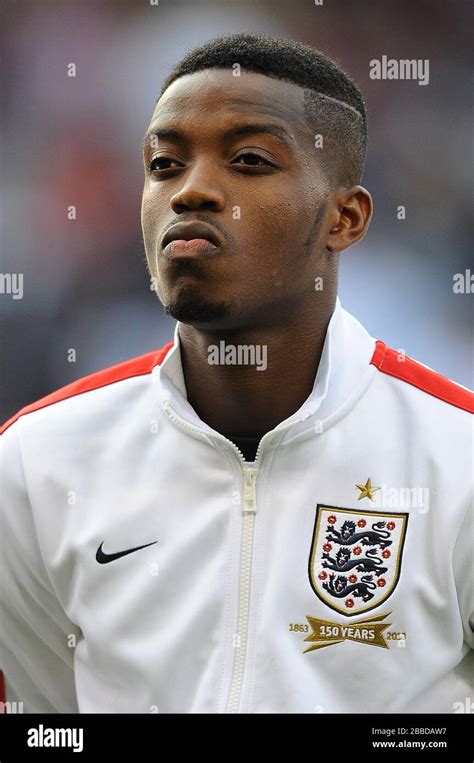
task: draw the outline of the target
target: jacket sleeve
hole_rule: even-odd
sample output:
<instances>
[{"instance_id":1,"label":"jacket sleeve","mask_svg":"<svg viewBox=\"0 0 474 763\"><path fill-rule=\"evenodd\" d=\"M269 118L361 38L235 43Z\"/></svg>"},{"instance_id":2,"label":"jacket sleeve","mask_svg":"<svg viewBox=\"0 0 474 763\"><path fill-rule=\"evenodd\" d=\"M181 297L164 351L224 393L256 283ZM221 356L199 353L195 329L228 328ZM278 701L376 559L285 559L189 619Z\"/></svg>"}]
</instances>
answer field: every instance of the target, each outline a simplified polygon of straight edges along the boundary
<instances>
[{"instance_id":1,"label":"jacket sleeve","mask_svg":"<svg viewBox=\"0 0 474 763\"><path fill-rule=\"evenodd\" d=\"M463 626L465 640L474 650L474 515L472 501L466 512L463 524L460 530L454 550L453 567L460 610Z\"/></svg>"},{"instance_id":2,"label":"jacket sleeve","mask_svg":"<svg viewBox=\"0 0 474 763\"><path fill-rule=\"evenodd\" d=\"M80 637L80 631L67 617L57 596L42 557L25 481L19 439L20 419L0 437L0 668L3 672L6 692L4 712L45 713L78 713L74 677L74 645ZM8 703L23 703L12 706Z\"/></svg>"}]
</instances>

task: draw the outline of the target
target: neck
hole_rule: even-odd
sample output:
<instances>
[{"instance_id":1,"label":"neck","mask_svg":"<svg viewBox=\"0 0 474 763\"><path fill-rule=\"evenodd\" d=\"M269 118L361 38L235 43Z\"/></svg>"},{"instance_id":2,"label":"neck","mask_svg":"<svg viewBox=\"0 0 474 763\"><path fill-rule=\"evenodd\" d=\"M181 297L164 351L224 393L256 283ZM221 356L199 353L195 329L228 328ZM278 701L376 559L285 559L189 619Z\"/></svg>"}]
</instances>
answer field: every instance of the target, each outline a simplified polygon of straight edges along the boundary
<instances>
[{"instance_id":1,"label":"neck","mask_svg":"<svg viewBox=\"0 0 474 763\"><path fill-rule=\"evenodd\" d=\"M179 330L182 366L189 402L201 419L218 432L227 435L261 437L299 409L312 391L322 352L329 322L335 303L335 298L326 306L318 305L318 312L300 314L284 325L232 332L232 339L224 339L223 332L198 330L189 325L181 324ZM254 352L253 357L241 350L240 359L238 349L249 345ZM224 358L241 364L221 364ZM251 359L256 365L241 363L244 358ZM211 364L208 359L217 360L217 364Z\"/></svg>"}]
</instances>

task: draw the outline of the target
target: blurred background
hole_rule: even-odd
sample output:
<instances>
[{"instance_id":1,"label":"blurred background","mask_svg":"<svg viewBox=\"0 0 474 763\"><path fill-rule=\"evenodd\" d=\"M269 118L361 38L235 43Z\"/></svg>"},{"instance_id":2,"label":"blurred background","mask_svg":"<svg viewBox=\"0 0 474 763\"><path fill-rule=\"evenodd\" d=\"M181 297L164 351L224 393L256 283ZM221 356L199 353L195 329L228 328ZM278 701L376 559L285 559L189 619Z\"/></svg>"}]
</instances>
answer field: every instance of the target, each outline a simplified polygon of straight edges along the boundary
<instances>
[{"instance_id":1,"label":"blurred background","mask_svg":"<svg viewBox=\"0 0 474 763\"><path fill-rule=\"evenodd\" d=\"M158 6L147 0L82 0L2 2L1 45L2 92L0 122L2 148L0 273L23 274L23 299L0 292L0 421L5 420L20 407L85 374L159 347L172 338L174 326L150 288L141 236L140 209L143 175L140 147L162 80L176 61L191 48L219 34L247 31L287 36L322 49L341 64L362 88L369 110L369 148L364 183L374 197L375 215L367 238L341 256L340 301L375 336L464 385L472 386L472 350L471 295L453 293L453 274L464 273L470 264L471 161L471 10L468 1L414 0L326 0L319 6L313 0L229 2L159 0ZM369 61L384 56L397 59L430 59L430 82L424 87L413 81L369 79ZM67 220L67 206L76 205L77 220ZM406 220L397 219L397 206L406 206ZM77 77L66 76L69 63L76 64ZM69 348L76 350L76 362L68 362Z\"/></svg>"}]
</instances>

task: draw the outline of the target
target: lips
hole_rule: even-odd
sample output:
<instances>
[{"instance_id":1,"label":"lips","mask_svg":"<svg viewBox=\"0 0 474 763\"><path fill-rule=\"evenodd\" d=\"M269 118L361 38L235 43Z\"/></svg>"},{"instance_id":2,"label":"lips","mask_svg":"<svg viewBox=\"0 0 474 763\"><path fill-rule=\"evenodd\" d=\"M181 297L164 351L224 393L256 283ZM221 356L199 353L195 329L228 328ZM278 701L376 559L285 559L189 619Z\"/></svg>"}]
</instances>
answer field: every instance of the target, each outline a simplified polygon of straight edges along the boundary
<instances>
[{"instance_id":1,"label":"lips","mask_svg":"<svg viewBox=\"0 0 474 763\"><path fill-rule=\"evenodd\" d=\"M188 241L183 239L174 240L167 244L163 251L164 256L168 258L184 258L188 259L191 257L212 257L219 249L209 240L200 238L198 239L195 238Z\"/></svg>"},{"instance_id":2,"label":"lips","mask_svg":"<svg viewBox=\"0 0 474 763\"><path fill-rule=\"evenodd\" d=\"M199 222L192 222L186 223L182 222L175 225L168 229L162 239L161 246L163 251L172 241L191 242L197 240L205 240L217 248L221 243L220 238L215 229L211 226L205 223ZM184 248L194 249L193 245Z\"/></svg>"}]
</instances>

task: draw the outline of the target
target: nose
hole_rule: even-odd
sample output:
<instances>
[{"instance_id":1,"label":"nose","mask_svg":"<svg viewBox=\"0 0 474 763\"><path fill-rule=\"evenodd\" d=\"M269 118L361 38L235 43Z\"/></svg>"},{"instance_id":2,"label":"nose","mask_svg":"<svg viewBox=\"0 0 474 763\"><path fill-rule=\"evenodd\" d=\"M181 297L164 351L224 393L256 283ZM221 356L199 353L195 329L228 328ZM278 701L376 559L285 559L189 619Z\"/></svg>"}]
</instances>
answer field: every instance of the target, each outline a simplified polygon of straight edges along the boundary
<instances>
[{"instance_id":1,"label":"nose","mask_svg":"<svg viewBox=\"0 0 474 763\"><path fill-rule=\"evenodd\" d=\"M223 193L218 186L216 176L217 174L215 164L212 168L209 162L196 162L193 167L188 169L185 174L183 184L179 190L173 195L170 201L173 212L178 214L188 210L205 210L220 211L224 208L225 202Z\"/></svg>"}]
</instances>

